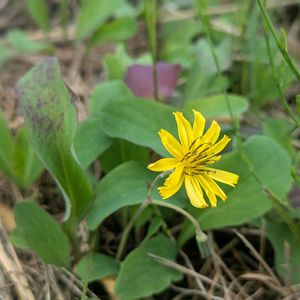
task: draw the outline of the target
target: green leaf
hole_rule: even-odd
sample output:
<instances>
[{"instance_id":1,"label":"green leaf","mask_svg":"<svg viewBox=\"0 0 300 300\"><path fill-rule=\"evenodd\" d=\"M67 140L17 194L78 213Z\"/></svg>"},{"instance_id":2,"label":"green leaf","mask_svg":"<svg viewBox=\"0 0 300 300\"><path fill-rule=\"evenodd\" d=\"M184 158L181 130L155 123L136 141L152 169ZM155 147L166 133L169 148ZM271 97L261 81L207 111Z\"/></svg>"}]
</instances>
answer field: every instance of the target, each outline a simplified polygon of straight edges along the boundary
<instances>
[{"instance_id":1,"label":"green leaf","mask_svg":"<svg viewBox=\"0 0 300 300\"><path fill-rule=\"evenodd\" d=\"M0 44L0 66L2 66L15 52L14 50L5 46L1 43Z\"/></svg>"},{"instance_id":2,"label":"green leaf","mask_svg":"<svg viewBox=\"0 0 300 300\"><path fill-rule=\"evenodd\" d=\"M84 168L86 168L94 161L108 148L109 148L112 143L112 139L105 135L102 130L98 120L92 117L80 123L76 131L74 139L74 148L77 155L79 161Z\"/></svg>"},{"instance_id":3,"label":"green leaf","mask_svg":"<svg viewBox=\"0 0 300 300\"><path fill-rule=\"evenodd\" d=\"M14 246L15 247L23 249L30 249L30 247L27 243L23 235L19 232L18 228L16 228L11 232L10 236L10 240L11 242Z\"/></svg>"},{"instance_id":4,"label":"green leaf","mask_svg":"<svg viewBox=\"0 0 300 300\"><path fill-rule=\"evenodd\" d=\"M201 112L204 116L208 118L223 117L230 117L229 108L228 110L226 99L224 95L216 95L196 100L186 102L183 109L187 115L192 115L192 109L195 109ZM238 116L248 110L249 106L248 102L246 98L242 96L231 94L227 94L227 98L234 116Z\"/></svg>"},{"instance_id":5,"label":"green leaf","mask_svg":"<svg viewBox=\"0 0 300 300\"><path fill-rule=\"evenodd\" d=\"M7 35L10 42L13 47L18 51L24 53L35 53L43 51L48 51L52 48L51 47L48 43L42 42L34 41L30 39L26 32L19 30L15 29L17 30L10 30Z\"/></svg>"},{"instance_id":6,"label":"green leaf","mask_svg":"<svg viewBox=\"0 0 300 300\"><path fill-rule=\"evenodd\" d=\"M264 134L272 138L276 141L286 150L288 154L292 157L295 152L294 146L293 146L291 138L291 133L294 131L295 127L294 125L283 119L274 118L270 118L266 120L265 120L262 125L262 129Z\"/></svg>"},{"instance_id":7,"label":"green leaf","mask_svg":"<svg viewBox=\"0 0 300 300\"><path fill-rule=\"evenodd\" d=\"M48 58L37 65L28 72L17 84L17 91L19 95L21 107L34 148L37 153L44 164L56 180L63 193L66 203L67 210L66 215L66 220L71 216L71 221L74 225L82 220L91 206L93 197L91 184L87 176L79 164L73 150L73 139L77 125L76 112L67 88L63 81L57 59L53 58Z\"/></svg>"},{"instance_id":8,"label":"green leaf","mask_svg":"<svg viewBox=\"0 0 300 300\"><path fill-rule=\"evenodd\" d=\"M148 238L155 234L161 226L163 222L161 217L159 216L155 216L157 217L154 217L149 226L148 229L146 236L146 238Z\"/></svg>"},{"instance_id":9,"label":"green leaf","mask_svg":"<svg viewBox=\"0 0 300 300\"><path fill-rule=\"evenodd\" d=\"M112 274L118 273L119 269L119 264L113 258L109 256L96 253L89 253L82 258L76 267L76 272L81 278L83 282L89 282L101 279L102 278L108 276Z\"/></svg>"},{"instance_id":10,"label":"green leaf","mask_svg":"<svg viewBox=\"0 0 300 300\"><path fill-rule=\"evenodd\" d=\"M210 49L207 39L201 39L196 45L195 53L196 55L196 60L193 61L193 66L188 74L186 83L183 86L183 90L182 97L184 101L194 100L212 93L219 93L227 87L228 81L226 77L222 77L221 79L217 76L215 76L217 72L213 56ZM215 49L218 59L220 63L220 67L221 71L227 70L231 63L231 45L229 39L224 39Z\"/></svg>"},{"instance_id":11,"label":"green leaf","mask_svg":"<svg viewBox=\"0 0 300 300\"><path fill-rule=\"evenodd\" d=\"M236 188L224 187L224 190L228 196L228 200L224 202L219 201L217 208L197 209L191 208L191 212L198 221L202 229L204 230L229 226L239 225L262 215L272 208L272 202L267 196L251 172L248 165L244 162L240 153L237 151L224 155L220 161L215 165L217 169L226 170L238 174L240 178ZM244 143L244 149L245 153L251 162L255 172L264 186L280 199L285 198L290 188L291 182L290 170L291 166L290 159L284 150L275 142L271 138L263 136L254 136ZM180 237L180 243L183 244L194 235L194 227L186 222L182 230Z\"/></svg>"},{"instance_id":12,"label":"green leaf","mask_svg":"<svg viewBox=\"0 0 300 300\"><path fill-rule=\"evenodd\" d=\"M89 44L91 46L95 46L99 44L107 43L112 42L119 42L131 38L137 32L137 27L135 18L131 17L122 17L124 18L119 18L102 25L93 35Z\"/></svg>"},{"instance_id":13,"label":"green leaf","mask_svg":"<svg viewBox=\"0 0 300 300\"><path fill-rule=\"evenodd\" d=\"M34 151L33 147L29 138L28 132L25 127L18 131L16 136L15 141L13 152L13 171L18 185L22 187L29 187L41 174L44 168L40 160L36 155Z\"/></svg>"},{"instance_id":14,"label":"green leaf","mask_svg":"<svg viewBox=\"0 0 300 300\"><path fill-rule=\"evenodd\" d=\"M272 245L275 251L275 264L277 272L279 273L283 280L288 280L292 284L300 284L300 241L296 239L289 229L285 223L267 222L266 230L266 234ZM285 247L285 243L287 243L288 247ZM286 257L289 257L287 262ZM286 251L289 249L289 252ZM285 265L288 264L288 266ZM289 270L289 272L286 271Z\"/></svg>"},{"instance_id":15,"label":"green leaf","mask_svg":"<svg viewBox=\"0 0 300 300\"><path fill-rule=\"evenodd\" d=\"M115 81L108 81L100 84L95 87L92 93L90 101L90 105L89 110L92 115L97 116L101 111L103 106L107 103L116 99L126 98L131 96L132 95L128 87L121 81L117 80Z\"/></svg>"},{"instance_id":16,"label":"green leaf","mask_svg":"<svg viewBox=\"0 0 300 300\"><path fill-rule=\"evenodd\" d=\"M31 16L38 25L43 31L47 32L49 28L49 10L48 12L47 2L43 0L28 0L27 3L27 8Z\"/></svg>"},{"instance_id":17,"label":"green leaf","mask_svg":"<svg viewBox=\"0 0 300 300\"><path fill-rule=\"evenodd\" d=\"M147 195L149 185L153 180L157 174L154 173L147 170L145 165L132 161L131 162L127 162L119 166L114 169L100 181L96 188L96 198L93 206L87 218L89 228L92 230L96 229L99 224L108 216L119 209L126 206L141 204L145 199ZM173 196L170 200L174 204L180 206L184 205L181 197ZM153 191L153 198L163 201L157 192L157 191Z\"/></svg>"},{"instance_id":18,"label":"green leaf","mask_svg":"<svg viewBox=\"0 0 300 300\"><path fill-rule=\"evenodd\" d=\"M14 144L13 138L9 129L7 125L6 119L1 110L0 111L0 137L1 135L0 142L0 171L2 172L11 179L13 179L14 178L12 170L12 163L13 142Z\"/></svg>"},{"instance_id":19,"label":"green leaf","mask_svg":"<svg viewBox=\"0 0 300 300\"><path fill-rule=\"evenodd\" d=\"M106 55L103 61L103 63L106 75L109 80L122 80L124 77L125 71L125 67L122 62L116 55L115 55L110 54Z\"/></svg>"},{"instance_id":20,"label":"green leaf","mask_svg":"<svg viewBox=\"0 0 300 300\"><path fill-rule=\"evenodd\" d=\"M14 213L18 231L24 238L29 247L34 251L47 263L68 268L70 267L70 246L68 238L59 225L48 213L34 203L24 201L17 204L14 210Z\"/></svg>"},{"instance_id":21,"label":"green leaf","mask_svg":"<svg viewBox=\"0 0 300 300\"><path fill-rule=\"evenodd\" d=\"M148 147L163 155L168 155L162 144L158 135L158 131L162 128L175 133L176 124L172 112L176 110L175 108L153 101L146 101L143 99L134 98L120 99L116 98L102 106L101 110L98 113L99 119L104 132L109 136L124 139L136 144Z\"/></svg>"},{"instance_id":22,"label":"green leaf","mask_svg":"<svg viewBox=\"0 0 300 300\"><path fill-rule=\"evenodd\" d=\"M96 188L96 198L93 207L88 216L88 225L91 230L93 230L108 216L120 208L131 205L142 203L145 199L147 195L147 184L152 183L154 173L148 171L145 166L137 162L128 162L117 167L102 179Z\"/></svg>"},{"instance_id":23,"label":"green leaf","mask_svg":"<svg viewBox=\"0 0 300 300\"><path fill-rule=\"evenodd\" d=\"M80 10L78 19L76 27L76 37L79 41L89 36L97 30L108 18L114 14L123 3L123 0L109 0L111 1L103 0L89 0L87 1L82 1L82 6Z\"/></svg>"},{"instance_id":24,"label":"green leaf","mask_svg":"<svg viewBox=\"0 0 300 300\"><path fill-rule=\"evenodd\" d=\"M121 266L120 272L117 278L115 290L119 300L140 299L161 292L169 286L172 281L176 281L181 278L181 274L174 270L164 266L153 260L149 255L149 253L174 261L176 256L176 246L170 240L163 236L160 235L146 241L128 255L122 263Z\"/></svg>"},{"instance_id":25,"label":"green leaf","mask_svg":"<svg viewBox=\"0 0 300 300\"><path fill-rule=\"evenodd\" d=\"M149 149L120 139L115 139L111 147L106 150L100 157L101 166L106 173L110 172L113 169L119 165L128 161L137 161L142 162L145 166L148 162L149 158Z\"/></svg>"}]
</instances>

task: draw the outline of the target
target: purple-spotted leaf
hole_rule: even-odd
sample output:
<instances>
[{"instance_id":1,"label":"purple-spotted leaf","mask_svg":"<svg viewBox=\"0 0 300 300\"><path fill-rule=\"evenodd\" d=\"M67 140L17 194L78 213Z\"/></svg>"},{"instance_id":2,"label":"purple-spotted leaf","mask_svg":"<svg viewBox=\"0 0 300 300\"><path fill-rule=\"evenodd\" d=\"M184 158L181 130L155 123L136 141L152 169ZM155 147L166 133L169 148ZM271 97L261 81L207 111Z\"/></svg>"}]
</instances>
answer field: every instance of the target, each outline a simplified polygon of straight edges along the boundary
<instances>
[{"instance_id":1,"label":"purple-spotted leaf","mask_svg":"<svg viewBox=\"0 0 300 300\"><path fill-rule=\"evenodd\" d=\"M153 70L152 66L148 65L140 65L136 64L129 67L125 76L125 82L129 87L134 95L139 97L150 98L154 98L153 75ZM166 99L172 95L176 87L178 74L180 70L180 66L176 64L170 64L162 62L158 62L157 65L157 82L158 94L160 99Z\"/></svg>"},{"instance_id":2,"label":"purple-spotted leaf","mask_svg":"<svg viewBox=\"0 0 300 300\"><path fill-rule=\"evenodd\" d=\"M78 162L73 149L73 139L77 125L76 112L70 93L62 78L59 65L56 58L48 58L35 66L26 74L21 79L17 84L17 90L23 115L34 147L36 152L45 166L56 180L63 193L66 203L67 210L65 220L71 217L70 221L73 224L80 222L91 206L92 202L92 188L88 177Z\"/></svg>"}]
</instances>

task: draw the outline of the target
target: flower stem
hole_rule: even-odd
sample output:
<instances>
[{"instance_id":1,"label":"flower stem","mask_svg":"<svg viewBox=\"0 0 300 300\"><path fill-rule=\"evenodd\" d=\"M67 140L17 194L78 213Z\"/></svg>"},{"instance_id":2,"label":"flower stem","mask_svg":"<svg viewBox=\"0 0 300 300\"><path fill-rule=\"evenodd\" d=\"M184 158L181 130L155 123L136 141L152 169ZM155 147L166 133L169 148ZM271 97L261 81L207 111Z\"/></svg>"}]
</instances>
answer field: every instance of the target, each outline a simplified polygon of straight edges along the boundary
<instances>
[{"instance_id":1,"label":"flower stem","mask_svg":"<svg viewBox=\"0 0 300 300\"><path fill-rule=\"evenodd\" d=\"M144 210L146 208L150 205L154 205L169 208L181 214L187 218L194 226L196 234L196 241L202 257L207 256L209 252L209 248L207 244L207 237L201 229L199 224L197 220L189 213L180 207L168 202L164 202L152 199L152 193L154 188L160 179L168 175L169 171L160 174L155 178L149 188L147 196L143 203L137 209L127 225L124 230L116 255L116 259L120 261L123 255L130 231L131 231L136 221Z\"/></svg>"},{"instance_id":2,"label":"flower stem","mask_svg":"<svg viewBox=\"0 0 300 300\"><path fill-rule=\"evenodd\" d=\"M143 203L139 206L125 228L123 233L121 239L117 252L116 257L117 260L121 260L122 257L125 249L125 246L127 242L129 235L130 232L134 225L134 224L144 210L146 208L150 205L152 196L153 189L159 180L168 174L169 173L163 172L156 177L151 184L148 191L147 196Z\"/></svg>"}]
</instances>

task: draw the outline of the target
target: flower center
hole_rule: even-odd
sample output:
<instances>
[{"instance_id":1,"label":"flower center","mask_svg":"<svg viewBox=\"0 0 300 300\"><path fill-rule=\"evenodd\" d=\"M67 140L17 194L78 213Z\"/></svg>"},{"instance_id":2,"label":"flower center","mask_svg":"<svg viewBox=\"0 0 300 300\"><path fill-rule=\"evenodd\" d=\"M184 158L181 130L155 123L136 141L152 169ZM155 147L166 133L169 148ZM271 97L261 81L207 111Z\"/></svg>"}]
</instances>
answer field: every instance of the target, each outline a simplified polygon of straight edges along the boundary
<instances>
[{"instance_id":1,"label":"flower center","mask_svg":"<svg viewBox=\"0 0 300 300\"><path fill-rule=\"evenodd\" d=\"M210 151L211 143L201 143L197 145L195 139L191 145L188 152L186 153L181 161L183 163L184 167L184 171L186 175L194 176L202 174L206 174L212 172L212 171L202 168L217 161L218 160L218 156L214 153Z\"/></svg>"}]
</instances>

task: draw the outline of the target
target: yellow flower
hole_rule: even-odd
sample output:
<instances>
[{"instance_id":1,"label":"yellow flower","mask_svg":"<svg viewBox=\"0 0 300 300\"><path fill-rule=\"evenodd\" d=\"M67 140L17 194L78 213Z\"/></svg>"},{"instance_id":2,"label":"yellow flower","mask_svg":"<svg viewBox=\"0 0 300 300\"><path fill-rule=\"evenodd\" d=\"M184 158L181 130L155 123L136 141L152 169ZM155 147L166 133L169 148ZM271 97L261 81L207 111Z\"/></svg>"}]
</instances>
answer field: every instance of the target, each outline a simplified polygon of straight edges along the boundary
<instances>
[{"instance_id":1,"label":"yellow flower","mask_svg":"<svg viewBox=\"0 0 300 300\"><path fill-rule=\"evenodd\" d=\"M159 133L163 145L174 158L164 158L147 166L150 170L159 172L172 170L172 172L165 181L163 186L158 188L160 194L163 199L167 199L176 193L184 182L187 194L193 206L203 208L208 206L203 194L203 190L214 208L217 204L217 196L225 201L227 197L223 191L215 181L218 181L234 187L238 183L239 175L209 167L209 165L217 161L221 158L220 152L223 150L230 140L229 136L225 136L217 142L221 129L217 122L213 121L209 129L203 134L205 124L205 120L200 112L193 110L194 114L194 122L192 126L181 112L174 113L177 125L180 142L172 135L168 131L161 129Z\"/></svg>"}]
</instances>

